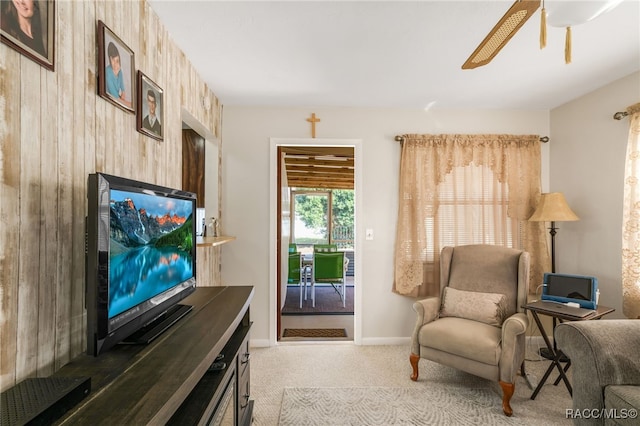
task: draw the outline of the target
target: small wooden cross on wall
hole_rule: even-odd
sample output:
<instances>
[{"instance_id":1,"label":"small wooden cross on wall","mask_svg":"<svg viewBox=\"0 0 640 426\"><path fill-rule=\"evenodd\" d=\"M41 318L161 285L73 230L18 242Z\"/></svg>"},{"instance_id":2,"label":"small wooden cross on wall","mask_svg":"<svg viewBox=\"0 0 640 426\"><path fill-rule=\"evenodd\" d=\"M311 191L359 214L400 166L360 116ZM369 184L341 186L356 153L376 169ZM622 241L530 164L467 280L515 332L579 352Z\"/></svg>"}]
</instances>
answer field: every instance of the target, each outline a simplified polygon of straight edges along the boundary
<instances>
[{"instance_id":1,"label":"small wooden cross on wall","mask_svg":"<svg viewBox=\"0 0 640 426\"><path fill-rule=\"evenodd\" d=\"M318 118L316 118L315 113L312 113L310 118L308 118L305 120L311 123L311 130L312 138L315 138L316 136L316 123L322 121Z\"/></svg>"}]
</instances>

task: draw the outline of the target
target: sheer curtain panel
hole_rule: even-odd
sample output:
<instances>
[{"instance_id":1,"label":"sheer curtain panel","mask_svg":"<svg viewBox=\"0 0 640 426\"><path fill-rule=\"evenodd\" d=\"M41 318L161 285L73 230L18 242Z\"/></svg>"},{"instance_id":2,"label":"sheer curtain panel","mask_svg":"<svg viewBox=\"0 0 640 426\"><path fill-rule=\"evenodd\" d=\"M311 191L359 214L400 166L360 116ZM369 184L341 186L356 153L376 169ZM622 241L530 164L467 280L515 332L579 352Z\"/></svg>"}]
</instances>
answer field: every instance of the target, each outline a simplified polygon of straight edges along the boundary
<instances>
[{"instance_id":1,"label":"sheer curtain panel","mask_svg":"<svg viewBox=\"0 0 640 426\"><path fill-rule=\"evenodd\" d=\"M640 181L640 102L628 108L630 124L625 169L622 242L622 273L623 295L623 314L629 318L640 318Z\"/></svg>"},{"instance_id":2,"label":"sheer curtain panel","mask_svg":"<svg viewBox=\"0 0 640 426\"><path fill-rule=\"evenodd\" d=\"M544 223L528 221L540 198L540 144L538 135L422 135L410 134L403 136L400 171L400 191L395 256L394 292L414 297L439 296L439 257L442 247L469 244L492 244L523 249L531 254L531 283L541 283L543 273L550 266ZM535 292L536 284L530 287Z\"/></svg>"}]
</instances>

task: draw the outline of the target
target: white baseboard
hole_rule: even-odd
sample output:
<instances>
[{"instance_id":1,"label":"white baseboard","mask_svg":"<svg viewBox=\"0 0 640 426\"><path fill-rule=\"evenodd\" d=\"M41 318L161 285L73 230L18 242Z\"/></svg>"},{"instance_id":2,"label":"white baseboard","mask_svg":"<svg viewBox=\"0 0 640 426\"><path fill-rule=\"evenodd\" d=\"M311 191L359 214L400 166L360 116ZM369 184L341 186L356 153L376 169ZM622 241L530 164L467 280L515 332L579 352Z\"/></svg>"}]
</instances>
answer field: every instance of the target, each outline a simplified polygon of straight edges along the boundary
<instances>
[{"instance_id":1,"label":"white baseboard","mask_svg":"<svg viewBox=\"0 0 640 426\"><path fill-rule=\"evenodd\" d=\"M379 338L361 338L361 345L391 345L395 346L404 345L411 345L411 337L383 337ZM546 347L544 340L541 336L526 336L526 342L527 348L541 348ZM250 347L271 347L270 343L268 339L250 339Z\"/></svg>"},{"instance_id":2,"label":"white baseboard","mask_svg":"<svg viewBox=\"0 0 640 426\"><path fill-rule=\"evenodd\" d=\"M386 337L384 338L365 338L361 339L361 345L385 345L400 346L404 345L409 346L411 343L411 337ZM271 346L269 339L250 339L249 345L256 348L269 347ZM330 343L341 344L348 343L341 341L331 342L327 341L315 342L304 341L302 342L292 342L290 343L305 344L328 344ZM348 344L354 344L354 341L349 341Z\"/></svg>"},{"instance_id":3,"label":"white baseboard","mask_svg":"<svg viewBox=\"0 0 640 426\"><path fill-rule=\"evenodd\" d=\"M533 336L526 336L526 346L525 361L546 361L548 360L540 355L540 349L547 347L543 337L539 335ZM530 381L537 381L535 378ZM550 341L552 341L550 336Z\"/></svg>"},{"instance_id":4,"label":"white baseboard","mask_svg":"<svg viewBox=\"0 0 640 426\"><path fill-rule=\"evenodd\" d=\"M397 346L404 345L409 346L411 343L411 337L385 337L383 338L361 338L361 345L390 345Z\"/></svg>"},{"instance_id":5,"label":"white baseboard","mask_svg":"<svg viewBox=\"0 0 640 426\"><path fill-rule=\"evenodd\" d=\"M269 340L270 339L250 339L249 344L250 347L269 347L271 346Z\"/></svg>"},{"instance_id":6,"label":"white baseboard","mask_svg":"<svg viewBox=\"0 0 640 426\"><path fill-rule=\"evenodd\" d=\"M382 338L361 338L362 345L411 345L411 337L384 337ZM531 347L540 348L547 347L542 336L537 336L526 336L526 341L527 347ZM549 337L550 341L553 338Z\"/></svg>"},{"instance_id":7,"label":"white baseboard","mask_svg":"<svg viewBox=\"0 0 640 426\"><path fill-rule=\"evenodd\" d=\"M526 336L526 341L527 347L537 347L541 348L546 346L545 342L542 336L538 335L534 336ZM548 340L552 341L552 337L550 335Z\"/></svg>"}]
</instances>

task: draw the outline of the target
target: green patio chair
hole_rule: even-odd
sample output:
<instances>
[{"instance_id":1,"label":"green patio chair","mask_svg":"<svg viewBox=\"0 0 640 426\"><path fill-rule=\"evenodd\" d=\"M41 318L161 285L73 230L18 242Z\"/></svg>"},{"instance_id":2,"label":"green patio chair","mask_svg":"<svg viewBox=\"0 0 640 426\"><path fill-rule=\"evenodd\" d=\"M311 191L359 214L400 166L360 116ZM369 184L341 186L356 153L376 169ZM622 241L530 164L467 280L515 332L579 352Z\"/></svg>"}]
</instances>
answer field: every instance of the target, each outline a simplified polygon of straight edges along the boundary
<instances>
[{"instance_id":1,"label":"green patio chair","mask_svg":"<svg viewBox=\"0 0 640 426\"><path fill-rule=\"evenodd\" d=\"M297 284L300 288L300 308L302 308L302 295L303 293L302 288L303 278L301 273L302 267L302 258L300 252L296 252L288 254L288 277L287 284ZM305 294L306 292L306 284L305 286Z\"/></svg>"},{"instance_id":2,"label":"green patio chair","mask_svg":"<svg viewBox=\"0 0 640 426\"><path fill-rule=\"evenodd\" d=\"M314 244L313 249L314 249L314 253L316 252L323 253L336 252L338 251L337 246L336 244Z\"/></svg>"},{"instance_id":3,"label":"green patio chair","mask_svg":"<svg viewBox=\"0 0 640 426\"><path fill-rule=\"evenodd\" d=\"M346 307L346 276L345 276L348 259L345 260L345 256L344 252L319 252L315 251L313 257L311 290L312 306L315 307L315 283L326 283L331 284L340 297L344 307Z\"/></svg>"},{"instance_id":4,"label":"green patio chair","mask_svg":"<svg viewBox=\"0 0 640 426\"><path fill-rule=\"evenodd\" d=\"M301 253L297 251L296 244L289 244L288 275L287 284L298 284L300 291L300 308L302 308L303 298L303 286L304 288L304 300L307 300L307 268L303 264L303 257Z\"/></svg>"}]
</instances>

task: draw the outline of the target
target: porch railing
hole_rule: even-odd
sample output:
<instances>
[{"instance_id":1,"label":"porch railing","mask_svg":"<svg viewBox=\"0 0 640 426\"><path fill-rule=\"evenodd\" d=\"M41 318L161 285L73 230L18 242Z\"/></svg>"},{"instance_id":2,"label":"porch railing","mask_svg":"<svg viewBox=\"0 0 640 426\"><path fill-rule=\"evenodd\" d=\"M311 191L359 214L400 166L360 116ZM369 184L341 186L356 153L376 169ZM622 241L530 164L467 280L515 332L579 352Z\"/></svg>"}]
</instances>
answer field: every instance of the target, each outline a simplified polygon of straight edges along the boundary
<instances>
[{"instance_id":1,"label":"porch railing","mask_svg":"<svg viewBox=\"0 0 640 426\"><path fill-rule=\"evenodd\" d=\"M334 226L332 229L332 234L331 243L336 244L339 249L354 249L354 231L353 226Z\"/></svg>"}]
</instances>

